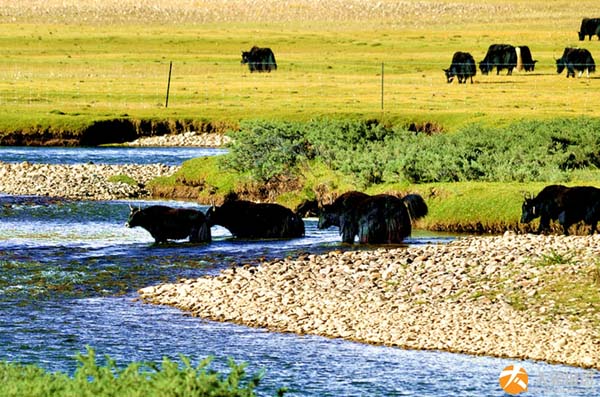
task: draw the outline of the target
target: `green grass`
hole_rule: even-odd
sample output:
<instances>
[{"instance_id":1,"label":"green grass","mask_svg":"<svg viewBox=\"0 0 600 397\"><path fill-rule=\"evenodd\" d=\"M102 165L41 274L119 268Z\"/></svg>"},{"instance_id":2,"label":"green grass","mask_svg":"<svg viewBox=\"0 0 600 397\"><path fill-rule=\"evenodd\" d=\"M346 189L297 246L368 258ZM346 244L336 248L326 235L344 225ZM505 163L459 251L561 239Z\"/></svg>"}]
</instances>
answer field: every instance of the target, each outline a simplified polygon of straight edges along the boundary
<instances>
[{"instance_id":1,"label":"green grass","mask_svg":"<svg viewBox=\"0 0 600 397\"><path fill-rule=\"evenodd\" d=\"M554 59L568 45L583 45L598 54L598 41L578 43L576 34L584 9L593 9L594 1L585 1L575 10L566 2L508 0L497 2L449 2L445 9L440 2L413 2L386 14L368 7L344 10L337 17L326 0L321 4L323 14L311 15L311 2L280 7L262 1L255 4L257 16L248 15L243 2L233 2L219 11L219 1L205 6L213 14L198 19L201 10L183 2L174 2L164 15L128 2L82 3L83 17L69 18L73 10L62 10L60 2L52 0L45 5L50 11L30 9L11 18L10 12L2 18L3 35L0 41L4 55L0 62L0 130L79 130L97 120L124 117L136 119L201 119L232 122L248 119L307 120L320 116L357 119L378 118L394 123L433 121L451 130L473 122L500 124L516 120L582 115L599 116L600 90L596 90L598 79L569 79L555 74ZM535 73L516 73L512 76L477 75L473 85L446 84L442 69L448 66L454 50L470 51L479 62L490 44L500 42L529 45L538 64ZM280 68L271 74L251 74L240 63L240 52L256 44L273 48ZM170 61L174 63L168 109L164 106ZM381 67L384 63L384 106L381 110ZM494 18L494 12L502 12L502 18Z\"/></svg>"},{"instance_id":2,"label":"green grass","mask_svg":"<svg viewBox=\"0 0 600 397\"><path fill-rule=\"evenodd\" d=\"M14 363L0 362L0 395L7 397L19 397L25 395L29 397L87 397L139 396L148 397L155 396L166 397L171 396L187 397L211 396L234 397L251 397L256 395L254 391L264 374L258 373L248 377L245 371L246 364L236 364L229 360L229 374L222 374L209 368L212 358L207 358L194 367L189 358L180 355L181 363L164 358L160 364L149 362L134 362L123 368L108 356L104 358L105 364L100 364L93 349L87 348L87 354L77 354L78 367L72 377L62 372L47 372L35 365L22 365ZM283 388L276 393L281 396L286 392Z\"/></svg>"}]
</instances>

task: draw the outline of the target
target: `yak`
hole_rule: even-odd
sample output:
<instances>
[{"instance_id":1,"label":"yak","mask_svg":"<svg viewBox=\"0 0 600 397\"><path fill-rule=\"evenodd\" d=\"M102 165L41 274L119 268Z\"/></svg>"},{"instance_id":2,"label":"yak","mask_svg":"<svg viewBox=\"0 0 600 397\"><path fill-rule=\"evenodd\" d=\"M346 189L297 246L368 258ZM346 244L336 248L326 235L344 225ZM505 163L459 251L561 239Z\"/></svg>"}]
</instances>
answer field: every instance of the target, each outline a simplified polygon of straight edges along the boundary
<instances>
[{"instance_id":1,"label":"yak","mask_svg":"<svg viewBox=\"0 0 600 397\"><path fill-rule=\"evenodd\" d=\"M506 44L491 44L484 58L479 64L479 67L483 75L487 75L495 66L497 70L498 75L502 69L508 69L507 75L511 75L513 70L517 65L517 53L514 46Z\"/></svg>"},{"instance_id":2,"label":"yak","mask_svg":"<svg viewBox=\"0 0 600 397\"><path fill-rule=\"evenodd\" d=\"M563 198L564 192L569 189L563 185L548 185L534 197L526 195L522 207L521 223L528 223L540 216L540 221L537 233L549 231L550 227L550 221L557 220L563 209Z\"/></svg>"},{"instance_id":3,"label":"yak","mask_svg":"<svg viewBox=\"0 0 600 397\"><path fill-rule=\"evenodd\" d=\"M459 84L466 83L469 78L472 85L473 81L473 78L476 74L476 65L473 57L470 53L457 51L453 55L450 67L447 69L443 69L446 75L447 83L451 83L456 76Z\"/></svg>"},{"instance_id":4,"label":"yak","mask_svg":"<svg viewBox=\"0 0 600 397\"><path fill-rule=\"evenodd\" d=\"M579 39L580 41L584 41L586 36L588 36L588 40L591 40L592 36L597 35L600 41L600 18L583 18L582 20L580 29L578 33Z\"/></svg>"},{"instance_id":5,"label":"yak","mask_svg":"<svg viewBox=\"0 0 600 397\"><path fill-rule=\"evenodd\" d=\"M590 234L595 233L597 224L600 219L600 189L589 186L582 186L568 187L561 185L548 185L537 196L533 198L526 196L523 203L521 221L523 223L527 223L540 216L540 222L537 233L549 232L551 220L557 220L562 227L565 235L569 235L569 228L574 224L581 221L591 226Z\"/></svg>"},{"instance_id":6,"label":"yak","mask_svg":"<svg viewBox=\"0 0 600 397\"><path fill-rule=\"evenodd\" d=\"M566 67L567 71L567 78L571 76L574 78L576 69L579 73L579 77L581 77L585 69L588 79L591 72L595 72L595 62L591 54L587 49L571 48L568 47L564 49L562 57L556 60L557 74L560 74Z\"/></svg>"},{"instance_id":7,"label":"yak","mask_svg":"<svg viewBox=\"0 0 600 397\"><path fill-rule=\"evenodd\" d=\"M137 227L141 227L147 230L152 236L157 244L166 242L168 240L178 240L188 238L190 242L211 242L211 237L210 228L203 212L198 210L192 209L173 208L161 205L153 205L143 209L130 207L130 213L126 226L130 228Z\"/></svg>"},{"instance_id":8,"label":"yak","mask_svg":"<svg viewBox=\"0 0 600 397\"><path fill-rule=\"evenodd\" d=\"M248 64L249 69L251 73L256 71L259 72L270 72L277 69L277 65L273 51L269 48L260 48L256 46L253 46L250 51L242 51L242 57L241 64Z\"/></svg>"},{"instance_id":9,"label":"yak","mask_svg":"<svg viewBox=\"0 0 600 397\"><path fill-rule=\"evenodd\" d=\"M507 75L512 75L512 72L515 68L519 71L523 70L527 72L534 71L537 60L533 60L532 54L528 46L514 46L507 44L493 44L489 46L485 58L480 62L479 67L483 75L487 75L495 66L498 75L502 69L507 69Z\"/></svg>"},{"instance_id":10,"label":"yak","mask_svg":"<svg viewBox=\"0 0 600 397\"><path fill-rule=\"evenodd\" d=\"M212 206L207 212L207 221L210 226L219 225L224 227L230 231L235 238L294 238L304 236L305 230L304 222L301 217L289 209L281 205L272 203L259 203L228 197L221 206Z\"/></svg>"},{"instance_id":11,"label":"yak","mask_svg":"<svg viewBox=\"0 0 600 397\"><path fill-rule=\"evenodd\" d=\"M426 203L420 195L411 194L401 198L387 194L381 194L372 196L356 191L350 191L341 195L331 204L322 206L319 218L318 228L323 229L333 226L339 227L343 242L353 244L356 235L360 244L398 244L411 234L412 229L411 222L425 216L428 211Z\"/></svg>"}]
</instances>

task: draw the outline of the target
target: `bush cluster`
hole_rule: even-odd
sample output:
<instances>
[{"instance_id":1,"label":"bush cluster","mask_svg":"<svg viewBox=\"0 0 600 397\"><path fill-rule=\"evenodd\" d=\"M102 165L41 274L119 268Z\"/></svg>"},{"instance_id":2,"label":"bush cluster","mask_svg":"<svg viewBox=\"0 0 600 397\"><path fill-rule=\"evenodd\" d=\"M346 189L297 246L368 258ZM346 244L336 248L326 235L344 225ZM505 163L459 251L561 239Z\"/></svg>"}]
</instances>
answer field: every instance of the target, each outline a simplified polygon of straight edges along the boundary
<instances>
[{"instance_id":1,"label":"bush cluster","mask_svg":"<svg viewBox=\"0 0 600 397\"><path fill-rule=\"evenodd\" d=\"M404 127L389 127L374 121L353 121L321 120L304 123L251 121L243 124L222 163L240 172L248 172L255 179L262 182L297 176L300 164L317 158L332 169L352 177L357 184L364 187L385 182L427 183L432 182L482 181L497 182L567 181L572 170L600 167L600 120L585 118L539 121L525 121L502 127L471 125L452 133L427 134L410 131Z\"/></svg>"},{"instance_id":2,"label":"bush cluster","mask_svg":"<svg viewBox=\"0 0 600 397\"><path fill-rule=\"evenodd\" d=\"M181 356L183 366L165 357L160 365L153 363L133 363L125 368L119 368L113 359L107 356L105 365L98 365L94 349L88 348L87 354L79 354L77 358L79 365L72 378L63 372L50 373L36 366L0 362L0 395L6 397L19 397L23 396L36 397L93 397L119 397L123 396L158 397L199 397L203 396L220 397L252 397L256 395L254 390L262 377L262 373L247 377L244 364L238 365L229 360L230 373L226 376L208 368L212 358L207 358L194 367L188 358ZM277 396L283 396L286 389L279 389Z\"/></svg>"}]
</instances>

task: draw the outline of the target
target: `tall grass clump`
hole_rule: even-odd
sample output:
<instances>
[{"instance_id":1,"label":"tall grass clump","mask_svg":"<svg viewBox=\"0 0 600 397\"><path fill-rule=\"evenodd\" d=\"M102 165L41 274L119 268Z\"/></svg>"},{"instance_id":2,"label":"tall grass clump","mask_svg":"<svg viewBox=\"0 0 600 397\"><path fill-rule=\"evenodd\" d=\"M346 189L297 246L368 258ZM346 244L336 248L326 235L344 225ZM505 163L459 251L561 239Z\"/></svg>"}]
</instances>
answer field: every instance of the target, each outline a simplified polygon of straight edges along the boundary
<instances>
[{"instance_id":1,"label":"tall grass clump","mask_svg":"<svg viewBox=\"0 0 600 397\"><path fill-rule=\"evenodd\" d=\"M502 127L493 127L474 124L465 127L454 133L438 133L434 134L416 133L404 127L389 127L374 121L345 121L321 120L304 123L265 122L257 121L244 123L222 165L247 172L260 181L297 176L302 165L309 165L312 160L317 159L331 169L351 177L357 185L365 187L382 183L395 183L400 182L419 183L481 181L499 182L569 181L572 171L584 169L597 169L600 165L600 120L587 118L525 121Z\"/></svg>"},{"instance_id":2,"label":"tall grass clump","mask_svg":"<svg viewBox=\"0 0 600 397\"><path fill-rule=\"evenodd\" d=\"M135 397L187 397L217 396L226 397L252 397L256 395L254 391L263 375L259 373L249 377L245 374L245 364L237 365L230 359L229 363L230 373L225 375L208 368L213 359L207 358L194 367L188 358L181 356L182 365L165 357L160 365L153 363L133 363L122 369L107 355L105 365L98 364L94 350L88 347L87 354L77 355L78 367L72 377L60 372L50 373L36 366L0 362L0 395L7 397L19 397L23 396L34 397L118 397L122 396ZM277 392L277 396L284 396L285 390L281 389Z\"/></svg>"}]
</instances>

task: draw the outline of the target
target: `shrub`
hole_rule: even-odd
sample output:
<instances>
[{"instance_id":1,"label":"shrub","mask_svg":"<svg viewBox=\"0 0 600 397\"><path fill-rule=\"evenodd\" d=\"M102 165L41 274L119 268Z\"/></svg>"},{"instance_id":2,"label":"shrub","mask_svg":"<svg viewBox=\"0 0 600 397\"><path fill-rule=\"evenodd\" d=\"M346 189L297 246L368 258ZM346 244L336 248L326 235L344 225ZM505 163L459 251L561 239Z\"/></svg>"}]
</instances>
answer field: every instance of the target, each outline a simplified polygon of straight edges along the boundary
<instances>
[{"instance_id":1,"label":"shrub","mask_svg":"<svg viewBox=\"0 0 600 397\"><path fill-rule=\"evenodd\" d=\"M87 397L118 397L122 396L137 397L184 397L189 396L200 397L204 396L225 397L248 397L255 396L254 390L262 377L262 373L256 374L247 379L244 364L238 365L231 360L229 362L230 373L226 376L207 368L213 359L208 358L199 363L197 367L193 367L189 359L181 355L183 366L165 357L160 366L154 363L133 363L121 370L108 355L104 366L98 365L94 351L88 347L87 354L78 354L78 367L72 378L61 372L49 373L38 367L30 365L22 365L0 362L0 395L7 397L19 397L25 395L32 397ZM277 396L283 396L286 389L279 389Z\"/></svg>"},{"instance_id":2,"label":"shrub","mask_svg":"<svg viewBox=\"0 0 600 397\"><path fill-rule=\"evenodd\" d=\"M320 120L302 124L254 122L242 126L242 132L238 133L224 164L239 171L247 171L258 181L267 181L276 178L295 176L299 171L299 164L315 157L334 171L340 171L354 179L355 184L365 187L373 184L404 181L415 183L473 181L507 182L554 181L567 181L574 170L600 167L600 120L580 118L543 121L527 121L494 128L473 124L453 133L427 134L410 131L403 127L390 128L373 121L342 121Z\"/></svg>"}]
</instances>

